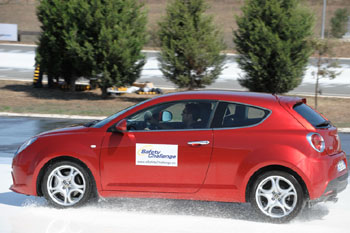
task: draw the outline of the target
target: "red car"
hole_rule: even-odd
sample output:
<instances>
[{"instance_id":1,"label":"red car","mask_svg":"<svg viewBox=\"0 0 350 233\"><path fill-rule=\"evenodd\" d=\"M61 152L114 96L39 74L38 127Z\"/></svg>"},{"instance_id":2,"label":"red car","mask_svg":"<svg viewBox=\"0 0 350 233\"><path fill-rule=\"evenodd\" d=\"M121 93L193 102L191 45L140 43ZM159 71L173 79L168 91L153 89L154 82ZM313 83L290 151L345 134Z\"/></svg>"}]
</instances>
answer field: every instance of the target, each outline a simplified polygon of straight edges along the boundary
<instances>
[{"instance_id":1,"label":"red car","mask_svg":"<svg viewBox=\"0 0 350 233\"><path fill-rule=\"evenodd\" d=\"M215 91L196 91L164 95L143 102L115 114L101 121L80 126L45 132L30 139L19 148L13 160L13 184L10 190L29 195L45 196L49 203L57 207L66 207L82 205L94 197L111 197L166 198L229 202L250 202L259 215L271 221L282 222L288 221L295 217L307 203L336 199L336 194L346 188L348 173L346 155L342 150L336 128L324 117L305 104L305 99L267 94Z\"/></svg>"}]
</instances>

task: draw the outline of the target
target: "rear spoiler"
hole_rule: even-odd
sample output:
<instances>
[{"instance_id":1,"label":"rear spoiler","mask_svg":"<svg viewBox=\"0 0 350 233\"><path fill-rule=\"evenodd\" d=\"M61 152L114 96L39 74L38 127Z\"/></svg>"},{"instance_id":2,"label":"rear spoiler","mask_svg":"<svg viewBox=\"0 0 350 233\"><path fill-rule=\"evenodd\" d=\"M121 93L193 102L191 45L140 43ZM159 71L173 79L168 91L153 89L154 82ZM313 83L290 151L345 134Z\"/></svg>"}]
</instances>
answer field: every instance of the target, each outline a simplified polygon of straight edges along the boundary
<instances>
[{"instance_id":1,"label":"rear spoiler","mask_svg":"<svg viewBox=\"0 0 350 233\"><path fill-rule=\"evenodd\" d=\"M277 96L276 94L276 97L278 101L282 106L290 108L293 108L295 104L304 103L305 105L307 101L306 98L295 97L289 96Z\"/></svg>"}]
</instances>

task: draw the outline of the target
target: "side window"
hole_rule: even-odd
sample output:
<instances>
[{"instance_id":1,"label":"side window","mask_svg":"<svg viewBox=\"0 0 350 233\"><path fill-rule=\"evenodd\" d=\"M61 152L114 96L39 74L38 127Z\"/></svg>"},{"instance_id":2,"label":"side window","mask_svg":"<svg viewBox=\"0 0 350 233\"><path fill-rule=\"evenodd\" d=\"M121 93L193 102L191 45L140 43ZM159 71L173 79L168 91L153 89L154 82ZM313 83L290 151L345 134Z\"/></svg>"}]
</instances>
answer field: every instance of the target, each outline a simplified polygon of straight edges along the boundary
<instances>
[{"instance_id":1,"label":"side window","mask_svg":"<svg viewBox=\"0 0 350 233\"><path fill-rule=\"evenodd\" d=\"M210 123L209 120L214 108L216 103L215 101L195 100L184 101L170 102L158 105L156 105L140 111L128 117L127 118L127 126L128 130L136 131L141 130L166 130L189 129L203 129L208 128Z\"/></svg>"},{"instance_id":2,"label":"side window","mask_svg":"<svg viewBox=\"0 0 350 233\"><path fill-rule=\"evenodd\" d=\"M258 108L252 107L248 107L247 110L247 118L250 119L261 119L265 117L265 112L266 114L265 110L260 109Z\"/></svg>"},{"instance_id":3,"label":"side window","mask_svg":"<svg viewBox=\"0 0 350 233\"><path fill-rule=\"evenodd\" d=\"M235 103L221 102L218 107L214 119L212 127L215 128L227 128L242 127L251 126L259 123L265 119L269 115L270 111L257 107L248 105L240 104Z\"/></svg>"}]
</instances>

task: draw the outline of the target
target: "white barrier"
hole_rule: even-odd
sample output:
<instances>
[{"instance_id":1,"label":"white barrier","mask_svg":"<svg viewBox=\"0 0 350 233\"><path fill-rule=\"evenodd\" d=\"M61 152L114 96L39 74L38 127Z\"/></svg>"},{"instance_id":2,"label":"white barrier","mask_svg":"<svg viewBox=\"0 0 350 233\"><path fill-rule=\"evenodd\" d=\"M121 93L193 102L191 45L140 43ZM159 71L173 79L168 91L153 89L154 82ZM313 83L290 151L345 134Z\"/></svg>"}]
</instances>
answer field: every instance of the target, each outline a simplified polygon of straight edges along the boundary
<instances>
[{"instance_id":1,"label":"white barrier","mask_svg":"<svg viewBox=\"0 0 350 233\"><path fill-rule=\"evenodd\" d=\"M0 41L18 41L18 25L16 24L4 24L0 23Z\"/></svg>"}]
</instances>

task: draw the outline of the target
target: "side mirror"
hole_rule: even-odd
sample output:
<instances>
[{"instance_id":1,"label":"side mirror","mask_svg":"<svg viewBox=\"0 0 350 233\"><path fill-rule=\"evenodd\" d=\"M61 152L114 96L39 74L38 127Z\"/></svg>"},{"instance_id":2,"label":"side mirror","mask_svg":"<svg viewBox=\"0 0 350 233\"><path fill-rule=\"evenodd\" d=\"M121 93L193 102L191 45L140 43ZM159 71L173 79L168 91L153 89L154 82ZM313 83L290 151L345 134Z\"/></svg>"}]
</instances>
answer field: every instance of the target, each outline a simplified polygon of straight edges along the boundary
<instances>
[{"instance_id":1,"label":"side mirror","mask_svg":"<svg viewBox=\"0 0 350 233\"><path fill-rule=\"evenodd\" d=\"M127 121L124 119L120 121L116 124L109 128L108 132L117 133L125 133L123 132L127 131Z\"/></svg>"},{"instance_id":2,"label":"side mirror","mask_svg":"<svg viewBox=\"0 0 350 233\"><path fill-rule=\"evenodd\" d=\"M163 122L167 122L172 120L172 116L173 117L171 112L167 111L163 111L161 114L161 121Z\"/></svg>"}]
</instances>

